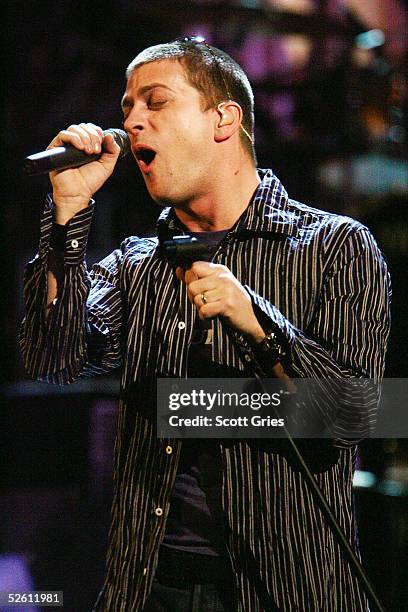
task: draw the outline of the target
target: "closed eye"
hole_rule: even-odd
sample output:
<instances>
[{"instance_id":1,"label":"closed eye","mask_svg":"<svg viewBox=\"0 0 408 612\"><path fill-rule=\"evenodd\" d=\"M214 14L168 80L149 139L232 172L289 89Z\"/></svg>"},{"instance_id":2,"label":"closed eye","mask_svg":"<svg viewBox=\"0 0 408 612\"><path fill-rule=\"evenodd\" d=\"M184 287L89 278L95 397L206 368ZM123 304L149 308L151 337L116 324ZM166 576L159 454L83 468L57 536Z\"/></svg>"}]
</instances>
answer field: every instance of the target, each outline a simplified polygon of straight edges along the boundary
<instances>
[{"instance_id":1,"label":"closed eye","mask_svg":"<svg viewBox=\"0 0 408 612\"><path fill-rule=\"evenodd\" d=\"M153 110L157 110L163 107L167 102L167 100L153 100L149 99L147 103L148 108L152 109Z\"/></svg>"}]
</instances>

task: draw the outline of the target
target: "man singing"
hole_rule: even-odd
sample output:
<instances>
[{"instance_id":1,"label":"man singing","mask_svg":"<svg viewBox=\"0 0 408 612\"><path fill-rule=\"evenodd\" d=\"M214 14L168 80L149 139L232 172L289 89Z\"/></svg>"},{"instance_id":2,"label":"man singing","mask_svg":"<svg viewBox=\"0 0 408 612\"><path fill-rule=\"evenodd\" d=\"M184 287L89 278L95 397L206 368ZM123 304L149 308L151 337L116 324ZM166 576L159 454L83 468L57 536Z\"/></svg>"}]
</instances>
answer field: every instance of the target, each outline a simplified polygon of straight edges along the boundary
<instances>
[{"instance_id":1,"label":"man singing","mask_svg":"<svg viewBox=\"0 0 408 612\"><path fill-rule=\"evenodd\" d=\"M245 73L228 55L199 39L187 38L145 49L129 64L122 106L132 152L152 199L164 207L157 224L157 238L129 238L88 273L83 259L94 206L93 196L113 172L120 151L112 137L90 122L72 126L56 135L49 147L69 144L90 154L103 152L98 161L50 173L53 190L43 216L39 254L27 267L25 282L26 317L23 323L21 341L27 371L35 378L61 384L121 366L121 389L115 450L115 487L105 582L94 609L107 612L210 611L268 612L272 610L312 612L356 612L368 609L365 595L344 559L286 445L239 439L195 441L156 438L156 378L162 377L292 376L302 378L382 378L389 327L389 282L385 263L371 233L358 222L293 202L272 170L257 170L253 139L253 94ZM340 438L329 442L323 453L318 439L308 444L315 477L353 547L357 549L351 490L356 446ZM180 233L196 236L209 247L212 261L197 261L185 272L171 264L160 247L162 241Z\"/></svg>"}]
</instances>

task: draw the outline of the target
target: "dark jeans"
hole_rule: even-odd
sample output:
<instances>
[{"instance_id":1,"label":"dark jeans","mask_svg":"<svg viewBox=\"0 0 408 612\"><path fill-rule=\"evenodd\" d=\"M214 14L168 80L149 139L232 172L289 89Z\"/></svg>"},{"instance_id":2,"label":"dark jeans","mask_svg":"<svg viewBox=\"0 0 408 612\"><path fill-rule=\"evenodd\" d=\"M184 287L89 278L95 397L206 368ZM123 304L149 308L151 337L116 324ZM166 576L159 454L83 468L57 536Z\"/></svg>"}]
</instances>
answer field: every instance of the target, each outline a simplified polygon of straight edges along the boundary
<instances>
[{"instance_id":1,"label":"dark jeans","mask_svg":"<svg viewBox=\"0 0 408 612\"><path fill-rule=\"evenodd\" d=\"M237 606L235 602L232 578L228 565L224 568L221 563L218 572L213 571L214 565L208 567L203 556L169 552L165 550L165 554L161 554L151 593L144 607L142 612L236 612ZM195 571L201 567L201 571Z\"/></svg>"}]
</instances>

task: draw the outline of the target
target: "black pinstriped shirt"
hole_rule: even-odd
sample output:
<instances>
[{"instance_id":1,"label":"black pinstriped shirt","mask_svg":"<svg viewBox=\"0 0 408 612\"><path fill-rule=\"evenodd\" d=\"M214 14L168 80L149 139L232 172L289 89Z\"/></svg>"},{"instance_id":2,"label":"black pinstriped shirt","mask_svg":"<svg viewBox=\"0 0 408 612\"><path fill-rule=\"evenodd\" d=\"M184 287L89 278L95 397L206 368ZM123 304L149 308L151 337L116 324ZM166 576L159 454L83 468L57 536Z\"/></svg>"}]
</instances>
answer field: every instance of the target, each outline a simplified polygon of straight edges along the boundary
<instances>
[{"instance_id":1,"label":"black pinstriped shirt","mask_svg":"<svg viewBox=\"0 0 408 612\"><path fill-rule=\"evenodd\" d=\"M187 365L187 351L194 327L195 309L188 301L185 285L176 279L171 265L162 257L155 238L130 238L87 273L83 258L94 204L77 214L69 223L66 242L64 280L46 325L44 317L47 260L52 222L52 203L48 201L43 218L39 254L26 268L25 285L26 317L22 325L21 344L27 371L35 378L61 384L121 366L122 372L115 455L115 488L105 582L95 609L109 612L140 612L150 591L169 508L169 500L178 465L181 441L155 438L155 384L156 376L185 377ZM263 323L280 330L290 347L292 370L297 377L330 378L368 377L382 378L389 326L389 279L384 261L369 230L354 220L317 210L289 199L285 189L271 171L259 171L262 180L253 200L217 250L213 261L226 265L250 293L258 313L263 313ZM285 611L354 612L367 610L366 601L338 549L283 441L230 440L220 442L223 471L223 506L226 542L234 571L238 612ZM352 544L356 546L355 524L352 509L352 481L355 447L339 441L325 448L317 440L303 444L319 483ZM252 372L257 363L243 336L215 319L213 323L213 362ZM159 231L178 232L175 214L166 208L159 218Z\"/></svg>"}]
</instances>

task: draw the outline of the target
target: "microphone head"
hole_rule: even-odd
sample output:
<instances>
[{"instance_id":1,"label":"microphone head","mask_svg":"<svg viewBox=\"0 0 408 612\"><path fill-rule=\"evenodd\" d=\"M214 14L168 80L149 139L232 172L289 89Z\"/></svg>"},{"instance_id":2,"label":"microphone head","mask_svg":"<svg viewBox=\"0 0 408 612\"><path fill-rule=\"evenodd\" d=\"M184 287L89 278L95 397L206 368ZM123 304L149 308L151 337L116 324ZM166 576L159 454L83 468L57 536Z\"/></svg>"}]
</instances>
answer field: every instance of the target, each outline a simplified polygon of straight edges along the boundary
<instances>
[{"instance_id":1,"label":"microphone head","mask_svg":"<svg viewBox=\"0 0 408 612\"><path fill-rule=\"evenodd\" d=\"M124 130L117 128L110 128L103 131L104 135L108 134L112 135L116 143L120 148L120 157L126 156L130 151L130 143L129 138L127 134Z\"/></svg>"}]
</instances>

